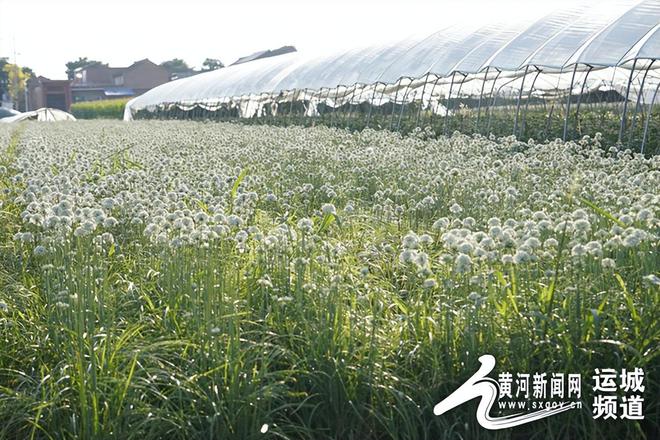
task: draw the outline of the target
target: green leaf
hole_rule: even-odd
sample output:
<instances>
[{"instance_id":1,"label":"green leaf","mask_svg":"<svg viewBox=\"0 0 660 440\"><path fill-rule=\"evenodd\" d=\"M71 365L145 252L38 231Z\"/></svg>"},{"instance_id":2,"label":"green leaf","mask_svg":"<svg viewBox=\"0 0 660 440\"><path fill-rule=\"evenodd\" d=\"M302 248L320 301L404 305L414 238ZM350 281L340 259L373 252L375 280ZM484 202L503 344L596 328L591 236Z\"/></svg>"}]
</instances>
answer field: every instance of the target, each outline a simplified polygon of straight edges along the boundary
<instances>
[{"instance_id":1,"label":"green leaf","mask_svg":"<svg viewBox=\"0 0 660 440\"><path fill-rule=\"evenodd\" d=\"M581 202L590 208L602 217L607 219L622 227L626 225L609 212L598 206L594 203L584 198L578 198Z\"/></svg>"},{"instance_id":2,"label":"green leaf","mask_svg":"<svg viewBox=\"0 0 660 440\"><path fill-rule=\"evenodd\" d=\"M207 214L211 214L211 213L207 204L204 202L200 200L196 200L196 203L199 208L204 212Z\"/></svg>"},{"instance_id":3,"label":"green leaf","mask_svg":"<svg viewBox=\"0 0 660 440\"><path fill-rule=\"evenodd\" d=\"M127 375L122 391L119 396L118 400L117 411L116 416L119 417L123 409L123 404L127 394L131 382L134 374L137 361L138 352L135 352L132 360L128 375Z\"/></svg>"},{"instance_id":4,"label":"green leaf","mask_svg":"<svg viewBox=\"0 0 660 440\"><path fill-rule=\"evenodd\" d=\"M624 281L622 277L618 274L614 274L614 275L623 291L625 301L628 309L629 309L631 316L636 323L641 323L640 317L634 305L634 302L632 297L628 291Z\"/></svg>"},{"instance_id":5,"label":"green leaf","mask_svg":"<svg viewBox=\"0 0 660 440\"><path fill-rule=\"evenodd\" d=\"M242 170L234 184L231 191L231 198L233 199L236 197L237 191L241 183L247 174L248 172L248 168L246 168Z\"/></svg>"},{"instance_id":6,"label":"green leaf","mask_svg":"<svg viewBox=\"0 0 660 440\"><path fill-rule=\"evenodd\" d=\"M325 231L331 224L335 219L336 218L334 214L328 214L326 215L325 215L317 233L321 233Z\"/></svg>"}]
</instances>

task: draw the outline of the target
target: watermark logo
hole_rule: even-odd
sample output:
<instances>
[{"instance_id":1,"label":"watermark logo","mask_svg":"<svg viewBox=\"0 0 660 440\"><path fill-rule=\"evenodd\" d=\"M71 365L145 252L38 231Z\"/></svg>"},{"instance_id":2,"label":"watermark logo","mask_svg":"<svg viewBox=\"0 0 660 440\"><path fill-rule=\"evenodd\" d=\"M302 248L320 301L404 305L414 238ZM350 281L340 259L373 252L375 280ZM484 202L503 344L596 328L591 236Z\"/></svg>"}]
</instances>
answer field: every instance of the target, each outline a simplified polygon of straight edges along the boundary
<instances>
[{"instance_id":1,"label":"watermark logo","mask_svg":"<svg viewBox=\"0 0 660 440\"><path fill-rule=\"evenodd\" d=\"M496 362L492 355L484 355L479 358L481 365L477 372L460 387L450 395L434 407L434 415L441 415L468 401L478 397L482 398L477 407L476 417L479 424L486 429L495 430L510 428L538 420L558 414L576 407L576 402L559 402L555 405L540 405L541 409L524 413L517 413L510 415L498 417L491 416L491 410L494 404L499 401L501 389L498 382L486 376L494 369ZM529 374L518 376L517 388L516 392L521 395L529 396ZM512 374L509 382L509 372L503 378L505 386L504 395L512 396ZM512 410L518 408L522 405L514 403ZM517 402L530 403L530 408L532 403L521 400Z\"/></svg>"},{"instance_id":2,"label":"watermark logo","mask_svg":"<svg viewBox=\"0 0 660 440\"><path fill-rule=\"evenodd\" d=\"M618 374L615 369L609 368L601 369L597 368L593 377L594 383L594 396L592 410L594 419L617 419L640 420L644 418L643 412L644 372L641 368L635 368L631 370L623 369Z\"/></svg>"},{"instance_id":3,"label":"watermark logo","mask_svg":"<svg viewBox=\"0 0 660 440\"><path fill-rule=\"evenodd\" d=\"M576 373L519 373L501 372L496 380L487 376L494 370L496 362L492 355L484 355L479 358L481 365L477 372L455 391L434 407L434 413L439 416L475 398L480 398L476 413L477 422L483 427L490 430L506 429L525 424L575 409L582 409L582 376ZM643 407L644 375L643 369L636 368L630 371L624 369L619 373L613 369L595 369L594 382L594 396L592 411L594 418L618 418L636 420L643 419ZM494 405L497 412L514 412L506 415L493 415Z\"/></svg>"}]
</instances>

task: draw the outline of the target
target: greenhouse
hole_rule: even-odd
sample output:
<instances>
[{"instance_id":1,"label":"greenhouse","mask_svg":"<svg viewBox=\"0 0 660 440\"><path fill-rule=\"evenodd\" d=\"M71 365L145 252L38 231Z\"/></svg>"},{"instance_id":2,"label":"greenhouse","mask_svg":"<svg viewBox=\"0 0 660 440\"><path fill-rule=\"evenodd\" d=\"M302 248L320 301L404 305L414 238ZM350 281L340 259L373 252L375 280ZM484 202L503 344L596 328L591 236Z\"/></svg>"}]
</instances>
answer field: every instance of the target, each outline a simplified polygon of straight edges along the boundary
<instances>
[{"instance_id":1,"label":"greenhouse","mask_svg":"<svg viewBox=\"0 0 660 440\"><path fill-rule=\"evenodd\" d=\"M483 26L449 26L430 35L330 54L312 56L296 52L237 65L164 84L130 101L126 106L124 119L160 118L226 120L240 118L247 122L310 125L320 123L355 129L370 127L409 132L419 127L431 129L435 134L448 134L454 131L543 139L573 139L600 131L607 143L623 142L642 151L657 151L660 134L660 112L655 105L660 84L660 0L623 0L612 4L611 8L593 8L593 2L580 2L542 17Z\"/></svg>"}]
</instances>

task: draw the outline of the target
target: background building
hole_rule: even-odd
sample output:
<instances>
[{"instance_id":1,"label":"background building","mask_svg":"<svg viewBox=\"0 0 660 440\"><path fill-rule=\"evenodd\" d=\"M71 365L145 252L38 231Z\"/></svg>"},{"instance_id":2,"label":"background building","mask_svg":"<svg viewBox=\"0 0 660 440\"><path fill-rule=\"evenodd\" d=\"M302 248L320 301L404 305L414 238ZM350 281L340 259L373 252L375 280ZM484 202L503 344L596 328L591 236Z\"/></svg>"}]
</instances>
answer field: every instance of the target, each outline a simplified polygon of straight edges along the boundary
<instances>
[{"instance_id":1,"label":"background building","mask_svg":"<svg viewBox=\"0 0 660 440\"><path fill-rule=\"evenodd\" d=\"M52 80L42 76L30 78L27 83L28 95L28 110L34 110L45 107L60 109L68 112L72 102L72 94L70 80Z\"/></svg>"},{"instance_id":2,"label":"background building","mask_svg":"<svg viewBox=\"0 0 660 440\"><path fill-rule=\"evenodd\" d=\"M110 67L106 64L95 63L75 70L75 77L71 83L72 102L74 102L119 98L139 95L170 80L170 74L167 69L154 63L146 58L134 63L128 67Z\"/></svg>"}]
</instances>

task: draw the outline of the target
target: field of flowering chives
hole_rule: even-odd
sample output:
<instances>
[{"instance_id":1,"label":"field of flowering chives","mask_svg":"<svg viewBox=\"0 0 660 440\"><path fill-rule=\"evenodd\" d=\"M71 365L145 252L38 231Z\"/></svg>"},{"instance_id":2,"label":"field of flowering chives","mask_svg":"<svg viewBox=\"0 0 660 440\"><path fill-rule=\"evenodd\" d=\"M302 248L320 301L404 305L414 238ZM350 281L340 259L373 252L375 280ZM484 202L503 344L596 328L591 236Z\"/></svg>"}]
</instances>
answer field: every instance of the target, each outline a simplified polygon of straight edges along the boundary
<instances>
[{"instance_id":1,"label":"field of flowering chives","mask_svg":"<svg viewBox=\"0 0 660 440\"><path fill-rule=\"evenodd\" d=\"M140 438L330 439L641 438L658 432L660 276L660 156L645 158L628 150L600 147L599 135L573 143L539 143L458 135L436 139L370 130L355 133L324 127L306 128L149 121L130 123L106 122L0 125L0 438ZM509 431L487 432L474 423L475 401L436 418L431 409L475 372L479 356L488 352L498 359L497 370L582 372L586 384L596 367L645 368L647 388L643 422L593 420L588 386L584 388L584 411L572 411Z\"/></svg>"}]
</instances>

